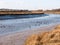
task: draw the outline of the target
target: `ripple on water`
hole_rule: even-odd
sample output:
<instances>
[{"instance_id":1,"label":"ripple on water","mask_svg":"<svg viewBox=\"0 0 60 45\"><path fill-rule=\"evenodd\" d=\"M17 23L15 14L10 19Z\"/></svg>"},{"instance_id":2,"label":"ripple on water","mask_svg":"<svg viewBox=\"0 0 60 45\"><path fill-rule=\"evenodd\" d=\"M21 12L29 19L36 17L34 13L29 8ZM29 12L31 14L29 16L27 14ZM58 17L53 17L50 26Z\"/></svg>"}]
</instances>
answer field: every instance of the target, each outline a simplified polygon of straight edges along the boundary
<instances>
[{"instance_id":1,"label":"ripple on water","mask_svg":"<svg viewBox=\"0 0 60 45\"><path fill-rule=\"evenodd\" d=\"M51 14L48 16L44 16L38 17L38 16L34 18L30 18L18 19L14 19L4 20L0 20L0 34L2 34L12 32L21 31L22 30L33 29L43 26L54 24L56 24L60 23L60 15L51 15ZM33 15L30 16L28 17L30 17ZM46 14L45 13L45 15L46 15ZM35 16L33 16L33 17L34 17Z\"/></svg>"}]
</instances>

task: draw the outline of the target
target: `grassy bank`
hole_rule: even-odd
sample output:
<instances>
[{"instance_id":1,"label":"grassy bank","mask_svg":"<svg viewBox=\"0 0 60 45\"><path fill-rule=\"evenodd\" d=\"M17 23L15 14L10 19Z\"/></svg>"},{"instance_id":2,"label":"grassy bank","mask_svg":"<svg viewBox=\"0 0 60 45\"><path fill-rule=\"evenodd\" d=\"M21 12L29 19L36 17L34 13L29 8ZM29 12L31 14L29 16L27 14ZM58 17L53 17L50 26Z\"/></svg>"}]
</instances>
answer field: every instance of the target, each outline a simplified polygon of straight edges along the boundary
<instances>
[{"instance_id":1,"label":"grassy bank","mask_svg":"<svg viewBox=\"0 0 60 45\"><path fill-rule=\"evenodd\" d=\"M59 25L51 31L45 32L43 32L39 34L35 34L27 38L26 43L25 41L25 45L60 45L60 25Z\"/></svg>"}]
</instances>

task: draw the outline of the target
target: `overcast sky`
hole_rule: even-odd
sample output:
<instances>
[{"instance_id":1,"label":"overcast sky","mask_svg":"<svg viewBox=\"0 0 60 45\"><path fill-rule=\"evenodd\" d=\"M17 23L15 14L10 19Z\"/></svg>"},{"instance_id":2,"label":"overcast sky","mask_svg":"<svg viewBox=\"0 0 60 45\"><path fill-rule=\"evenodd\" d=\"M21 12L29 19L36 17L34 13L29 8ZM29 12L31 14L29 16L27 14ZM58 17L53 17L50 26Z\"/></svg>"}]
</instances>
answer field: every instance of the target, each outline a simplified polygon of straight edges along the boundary
<instances>
[{"instance_id":1,"label":"overcast sky","mask_svg":"<svg viewBox=\"0 0 60 45\"><path fill-rule=\"evenodd\" d=\"M31 10L34 9L32 10L37 9L54 9L52 8L56 9L54 8L60 8L60 0L0 0L0 8L4 8L13 9L27 9Z\"/></svg>"}]
</instances>

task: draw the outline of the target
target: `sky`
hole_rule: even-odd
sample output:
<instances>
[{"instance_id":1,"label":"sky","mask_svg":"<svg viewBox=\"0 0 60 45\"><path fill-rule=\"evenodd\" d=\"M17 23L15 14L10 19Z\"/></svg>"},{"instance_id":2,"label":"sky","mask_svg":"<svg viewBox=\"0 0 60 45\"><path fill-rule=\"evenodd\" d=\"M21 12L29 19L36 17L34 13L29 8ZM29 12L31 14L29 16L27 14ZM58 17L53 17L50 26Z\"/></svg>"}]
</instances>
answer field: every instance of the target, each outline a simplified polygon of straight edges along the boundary
<instances>
[{"instance_id":1,"label":"sky","mask_svg":"<svg viewBox=\"0 0 60 45\"><path fill-rule=\"evenodd\" d=\"M60 0L0 0L0 9L4 8L7 9L24 9L33 10L42 9L46 10L47 9L53 9L60 8Z\"/></svg>"}]
</instances>

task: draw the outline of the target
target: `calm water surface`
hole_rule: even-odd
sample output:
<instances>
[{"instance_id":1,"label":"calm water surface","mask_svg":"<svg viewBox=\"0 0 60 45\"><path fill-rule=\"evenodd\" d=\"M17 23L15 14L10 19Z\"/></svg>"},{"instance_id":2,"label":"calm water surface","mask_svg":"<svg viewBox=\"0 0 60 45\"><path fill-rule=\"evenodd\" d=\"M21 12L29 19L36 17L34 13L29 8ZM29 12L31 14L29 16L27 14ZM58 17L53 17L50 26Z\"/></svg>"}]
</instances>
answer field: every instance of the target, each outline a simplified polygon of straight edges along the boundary
<instances>
[{"instance_id":1,"label":"calm water surface","mask_svg":"<svg viewBox=\"0 0 60 45\"><path fill-rule=\"evenodd\" d=\"M4 34L14 32L18 32L24 30L28 30L38 28L45 26L53 25L56 24L60 24L60 15L58 14L41 14L39 15L20 15L16 16L15 14L15 16L11 15L13 16L8 15L4 16L0 16L0 34Z\"/></svg>"}]
</instances>

